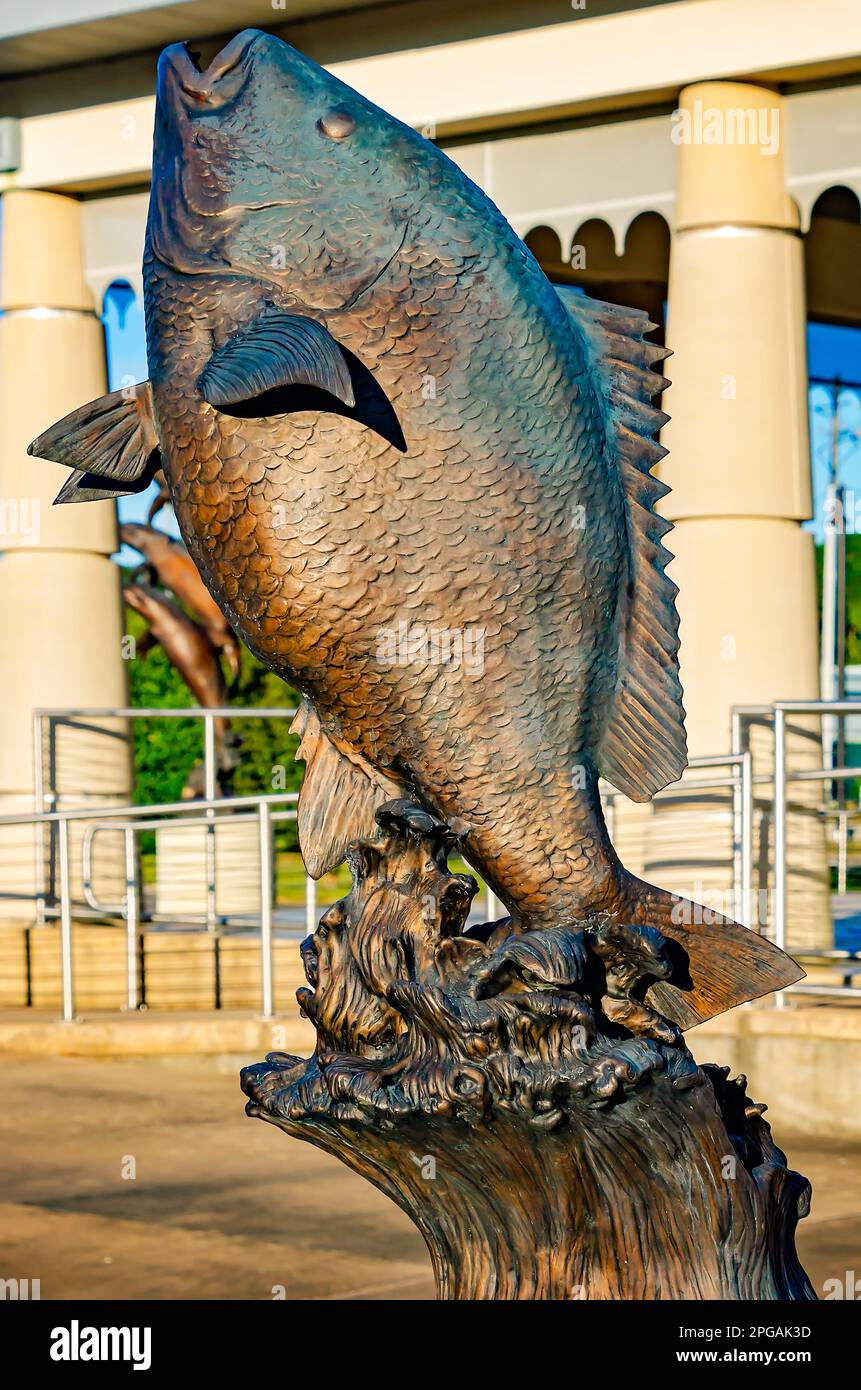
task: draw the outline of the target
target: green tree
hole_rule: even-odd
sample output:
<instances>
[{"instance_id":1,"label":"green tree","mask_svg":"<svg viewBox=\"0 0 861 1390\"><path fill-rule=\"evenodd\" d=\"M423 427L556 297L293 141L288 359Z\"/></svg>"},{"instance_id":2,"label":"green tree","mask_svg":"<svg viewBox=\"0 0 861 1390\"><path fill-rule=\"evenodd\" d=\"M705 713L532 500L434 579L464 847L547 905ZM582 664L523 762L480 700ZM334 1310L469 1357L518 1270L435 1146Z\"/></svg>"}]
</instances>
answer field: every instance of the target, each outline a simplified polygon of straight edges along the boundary
<instances>
[{"instance_id":1,"label":"green tree","mask_svg":"<svg viewBox=\"0 0 861 1390\"><path fill-rule=\"evenodd\" d=\"M288 732L293 716L281 718L236 718L231 724L240 741L237 766L233 778L233 791L237 796L278 791L298 791L302 783L304 764L294 761L299 739ZM247 649L242 647L239 678L231 695L231 705L257 708L272 707L287 710L296 710L300 698L285 682L264 667ZM280 847L293 849L299 845L294 822L278 823L277 841Z\"/></svg>"},{"instance_id":2,"label":"green tree","mask_svg":"<svg viewBox=\"0 0 861 1390\"><path fill-rule=\"evenodd\" d=\"M846 575L846 665L861 665L861 534L849 533L845 537ZM821 623L821 611L824 547L821 544L816 546L817 587L819 604L819 618Z\"/></svg>"},{"instance_id":3,"label":"green tree","mask_svg":"<svg viewBox=\"0 0 861 1390\"><path fill-rule=\"evenodd\" d=\"M855 665L861 663L861 535L852 533L846 536L846 591L847 613L846 664Z\"/></svg>"},{"instance_id":4,"label":"green tree","mask_svg":"<svg viewBox=\"0 0 861 1390\"><path fill-rule=\"evenodd\" d=\"M196 719L139 719L134 720L135 800L137 804L163 803L179 800L190 769L203 756L203 735L200 721ZM129 663L131 703L138 708L186 708L194 704L192 695L157 643L146 655L135 656ZM126 608L125 631L138 642L148 628L145 620L133 610Z\"/></svg>"},{"instance_id":5,"label":"green tree","mask_svg":"<svg viewBox=\"0 0 861 1390\"><path fill-rule=\"evenodd\" d=\"M203 758L203 728L200 719L154 719L136 719L134 730L135 794L136 804L156 804L179 800L192 768ZM239 740L237 765L233 777L233 792L240 796L284 790L298 791L302 781L303 764L294 761L299 739L287 733L291 718L246 718L231 721ZM147 653L129 661L131 704L138 708L189 708L195 704L192 695L158 643ZM229 703L237 706L297 708L298 695L242 647L240 673ZM146 620L130 608L126 608L125 631L138 642L147 630ZM295 822L278 823L277 842L280 848L297 848Z\"/></svg>"}]
</instances>

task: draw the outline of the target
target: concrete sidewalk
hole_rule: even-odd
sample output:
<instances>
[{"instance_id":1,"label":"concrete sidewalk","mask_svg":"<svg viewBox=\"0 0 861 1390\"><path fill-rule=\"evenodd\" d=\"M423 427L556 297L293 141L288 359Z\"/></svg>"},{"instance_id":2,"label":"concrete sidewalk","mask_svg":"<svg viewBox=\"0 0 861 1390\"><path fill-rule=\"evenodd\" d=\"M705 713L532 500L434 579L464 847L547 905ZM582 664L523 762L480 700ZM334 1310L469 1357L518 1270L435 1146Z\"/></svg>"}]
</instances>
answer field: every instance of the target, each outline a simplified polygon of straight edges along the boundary
<instances>
[{"instance_id":1,"label":"concrete sidewalk","mask_svg":"<svg viewBox=\"0 0 861 1390\"><path fill-rule=\"evenodd\" d=\"M431 1299L434 1285L423 1241L403 1213L373 1188L330 1157L246 1116L235 1067L208 1059L106 1061L90 1058L6 1058L0 1071L0 1278L40 1279L42 1298L299 1299ZM844 1281L847 1270L861 1271L861 1146L830 1145L778 1135L792 1164L814 1181L813 1212L799 1227L801 1256L820 1295L826 1278Z\"/></svg>"},{"instance_id":2,"label":"concrete sidewalk","mask_svg":"<svg viewBox=\"0 0 861 1390\"><path fill-rule=\"evenodd\" d=\"M211 1058L194 1061L108 1061L63 1057L3 1059L0 1076L0 1277L40 1279L42 1298L218 1299L431 1298L434 1286L423 1241L404 1215L376 1190L334 1160L246 1115L236 1066L218 1068Z\"/></svg>"},{"instance_id":3,"label":"concrete sidewalk","mask_svg":"<svg viewBox=\"0 0 861 1390\"><path fill-rule=\"evenodd\" d=\"M786 1007L777 1010L770 1002L743 1006L716 1017L686 1033L686 1042L699 1063L715 1062L730 1067L732 1074L744 1073L749 1079L749 1096L769 1106L768 1120L777 1131L856 1143L861 1141L861 1001L838 1003L797 994L787 998Z\"/></svg>"}]
</instances>

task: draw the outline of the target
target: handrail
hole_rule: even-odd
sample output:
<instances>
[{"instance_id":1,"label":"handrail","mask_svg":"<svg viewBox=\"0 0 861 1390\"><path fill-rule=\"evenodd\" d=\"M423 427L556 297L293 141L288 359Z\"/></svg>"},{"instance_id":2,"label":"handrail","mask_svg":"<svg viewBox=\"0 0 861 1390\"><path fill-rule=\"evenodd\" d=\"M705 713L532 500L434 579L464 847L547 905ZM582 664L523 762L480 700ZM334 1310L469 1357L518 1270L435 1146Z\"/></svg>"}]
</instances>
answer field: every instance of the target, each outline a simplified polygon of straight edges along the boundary
<instances>
[{"instance_id":1,"label":"handrail","mask_svg":"<svg viewBox=\"0 0 861 1390\"><path fill-rule=\"evenodd\" d=\"M256 806L259 802L298 801L298 792L286 792L210 799L202 798L171 803L157 803L140 807L130 804L114 807L109 805L96 808L81 808L38 813L7 814L0 816L0 824L45 824L66 821L104 819L119 817L133 817L138 812L157 810L173 814L189 814L202 810L229 809L235 807Z\"/></svg>"},{"instance_id":2,"label":"handrail","mask_svg":"<svg viewBox=\"0 0 861 1390\"><path fill-rule=\"evenodd\" d=\"M272 864L271 832L274 822L296 819L296 791L222 797L215 796L214 721L219 718L292 718L298 712L292 707L222 707L214 708L41 708L34 711L35 811L1 815L0 827L7 825L56 826L63 975L63 1017L74 1017L71 937L72 913L69 829L71 822L87 822L83 843L84 896L91 910L125 917L129 933L129 999L133 981L132 939L137 937L141 912L136 867L138 834L168 825L206 826L208 863L206 925L215 929L214 833L219 821L256 819L260 828L261 865ZM685 775L661 791L657 799L691 798L713 789L733 792L733 890L736 919L752 924L754 786L773 785L774 861L774 934L777 945L787 946L787 816L789 783L840 781L861 776L861 767L789 768L786 743L792 717L861 714L861 700L821 701L794 700L734 708L732 720L732 752L691 759ZM53 782L55 727L98 728L82 721L143 718L204 720L204 766L206 795L200 799L144 806L130 804L58 810L54 785L45 786L43 755L44 722L49 724L49 773ZM127 892L123 904L101 904L92 885L92 854L96 835L110 829L124 834ZM774 739L774 772L754 775L744 730L754 723L770 726ZM844 808L824 810L826 816L837 815L838 883L844 892L847 873L849 820L856 815ZM261 947L264 955L272 950L271 884L261 886ZM263 958L261 966L261 995L264 1011L272 1005L272 978ZM306 924L312 932L316 910L314 882L309 877L306 889ZM40 921L48 911L45 882L36 892ZM726 768L726 775L690 778L689 771ZM494 921L500 907L488 887L487 918ZM610 807L621 797L614 788L601 786ZM816 985L802 986L805 993L819 991ZM836 959L840 952L822 952ZM838 988L822 986L823 994Z\"/></svg>"},{"instance_id":3,"label":"handrail","mask_svg":"<svg viewBox=\"0 0 861 1390\"><path fill-rule=\"evenodd\" d=\"M103 915L125 915L125 905L105 903L97 898L93 889L92 860L92 846L98 832L124 830L126 837L131 836L134 843L138 834L144 831L157 830L173 825L190 826L208 826L213 823L206 815L186 816L179 822L167 815L147 819L115 821L107 820L93 820L86 827L82 841L82 887L86 901L94 911ZM272 812L262 796L256 802L257 814L241 812L216 819L216 825L220 818L234 826L237 822L258 821L261 807L265 807L269 822L297 820L297 811ZM152 808L142 807L142 812Z\"/></svg>"},{"instance_id":4,"label":"handrail","mask_svg":"<svg viewBox=\"0 0 861 1390\"><path fill-rule=\"evenodd\" d=\"M144 830L169 825L203 825L214 829L216 824L256 819L259 827L259 865L261 956L261 1006L263 1018L273 1017L273 943L274 905L272 887L272 802L296 801L298 793L280 793L257 796L215 799L208 807L206 801L174 803L159 808L163 811L231 810L235 806L256 806L257 817L248 814L216 816L214 822L202 814L187 815L179 822L165 814L159 817L144 816L156 807L100 808L96 821L92 811L43 813L41 817L19 817L21 823L57 822L59 835L61 892L60 913L62 994L62 1018L69 1023L75 1019L72 935L71 884L68 833L69 821L90 818L83 839L82 854L84 895L91 909L125 918L127 933L127 996L129 1009L138 1008L137 942L140 920L140 894L138 889L136 836ZM105 830L123 830L125 847L125 900L119 904L102 904L92 889L92 845L96 834ZM316 923L316 886L309 874L306 880L306 928L312 934ZM0 824L14 822L16 817L2 817ZM296 812L281 812L281 818L295 817Z\"/></svg>"},{"instance_id":5,"label":"handrail","mask_svg":"<svg viewBox=\"0 0 861 1390\"><path fill-rule=\"evenodd\" d=\"M297 707L233 707L229 706L164 709L153 707L121 707L39 708L33 711L34 793L37 805L44 807L47 799L44 788L44 772L42 762L44 721L49 723L49 747L54 748L55 725L89 730L124 739L128 736L120 731L100 728L80 721L91 719L170 719L193 718L202 720L204 728L204 788L207 819L212 820L214 812L208 804L215 799L217 786L215 720L219 718L293 718L298 712ZM215 844L211 825L206 836L206 866L207 924L210 931L214 931L216 926ZM36 850L38 879L36 899L37 922L45 922L47 899L42 852L37 832ZM50 797L55 800L55 790L52 784Z\"/></svg>"},{"instance_id":6,"label":"handrail","mask_svg":"<svg viewBox=\"0 0 861 1390\"><path fill-rule=\"evenodd\" d=\"M789 770L787 764L787 715L840 716L861 712L861 701L857 700L777 701L770 707L774 744L773 801L774 849L774 943L781 949L787 948L787 911L788 901L787 835L788 783L795 781L842 781L861 774L861 768L848 767ZM787 992L831 994L831 988L814 984L795 985L775 996L775 1007L785 1008ZM733 724L734 739L740 736L741 719L751 711L741 707L734 711ZM844 994L858 994L860 990L841 985ZM842 818L841 829L845 835L849 818ZM842 865L845 884L845 847L838 870Z\"/></svg>"},{"instance_id":7,"label":"handrail","mask_svg":"<svg viewBox=\"0 0 861 1390\"><path fill-rule=\"evenodd\" d=\"M174 708L142 707L126 707L38 708L33 711L33 718L75 719L80 718L246 718L257 717L261 718L292 717L298 713L298 707L268 707L221 706L215 707L190 706Z\"/></svg>"}]
</instances>

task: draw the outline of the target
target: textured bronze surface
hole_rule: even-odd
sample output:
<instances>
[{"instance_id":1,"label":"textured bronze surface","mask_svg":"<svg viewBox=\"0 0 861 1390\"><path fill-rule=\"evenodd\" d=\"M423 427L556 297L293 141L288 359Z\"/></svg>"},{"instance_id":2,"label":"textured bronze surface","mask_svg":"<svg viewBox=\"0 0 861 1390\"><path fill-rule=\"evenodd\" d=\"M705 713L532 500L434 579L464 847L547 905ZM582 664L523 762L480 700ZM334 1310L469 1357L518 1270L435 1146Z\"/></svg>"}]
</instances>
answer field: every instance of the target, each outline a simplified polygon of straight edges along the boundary
<instances>
[{"instance_id":1,"label":"textured bronze surface","mask_svg":"<svg viewBox=\"0 0 861 1390\"><path fill-rule=\"evenodd\" d=\"M409 795L468 831L463 851L506 905L518 929L565 929L593 914L658 927L679 946L675 968L653 994L665 1014L684 1026L799 978L799 968L762 938L631 877L618 862L603 823L598 774L641 801L681 774L685 759L674 585L665 575L667 525L654 510L666 488L649 473L663 451L653 438L666 417L650 404L665 382L651 368L666 354L646 340L646 316L554 287L493 205L442 152L273 36L248 29L201 74L181 44L165 50L159 65L153 180L144 269L150 381L82 408L33 443L31 450L74 467L60 500L74 501L143 486L161 463L185 543L229 624L265 663L305 694L303 751L320 771L303 790L302 851L317 874L340 860L350 839L372 832L374 809L393 794Z\"/></svg>"},{"instance_id":2,"label":"textured bronze surface","mask_svg":"<svg viewBox=\"0 0 861 1390\"><path fill-rule=\"evenodd\" d=\"M297 823L304 859L317 877L347 854L355 883L302 948L310 987L298 996L319 1037L312 1060L276 1055L242 1073L250 1111L336 1154L399 1202L424 1233L443 1298L813 1298L792 1240L810 1188L786 1163L740 1080L693 1062L680 1028L800 977L795 964L760 936L630 876L618 862L600 812L599 774L639 801L679 776L686 762L675 597L657 504L667 490L649 471L663 452L653 439L666 417L650 403L665 385L644 315L555 288L491 203L440 151L277 39L245 30L201 73L182 45L165 50L159 68L153 182L144 266L150 380L82 407L32 443L31 451L70 465L63 503L142 489L161 465L185 543L229 627L305 697L297 723L306 769ZM484 875L511 915L479 932L464 930L475 881L446 868L453 847Z\"/></svg>"},{"instance_id":3,"label":"textured bronze surface","mask_svg":"<svg viewBox=\"0 0 861 1390\"><path fill-rule=\"evenodd\" d=\"M643 1002L649 981L666 980L673 968L669 944L659 931L607 920L517 934L508 923L463 934L475 880L448 870L445 857L458 839L419 806L400 801L377 811L381 832L349 850L353 887L349 897L329 908L302 949L309 986L297 996L318 1034L312 1059L275 1054L241 1074L249 1112L334 1154L397 1202L422 1231L431 1255L439 1297L459 1299L811 1299L816 1297L795 1253L794 1227L809 1209L810 1185L788 1167L742 1077L731 1082L725 1068L697 1067L676 1026Z\"/></svg>"}]
</instances>

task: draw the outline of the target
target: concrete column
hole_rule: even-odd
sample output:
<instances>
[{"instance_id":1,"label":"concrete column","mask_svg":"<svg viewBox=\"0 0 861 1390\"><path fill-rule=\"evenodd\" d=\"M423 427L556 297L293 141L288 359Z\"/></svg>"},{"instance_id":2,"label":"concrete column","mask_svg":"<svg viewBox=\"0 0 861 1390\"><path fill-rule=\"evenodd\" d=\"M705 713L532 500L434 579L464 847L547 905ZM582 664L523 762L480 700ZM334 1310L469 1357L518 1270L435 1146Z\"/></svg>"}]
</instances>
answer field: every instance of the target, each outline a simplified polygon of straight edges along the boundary
<instances>
[{"instance_id":1,"label":"concrete column","mask_svg":"<svg viewBox=\"0 0 861 1390\"><path fill-rule=\"evenodd\" d=\"M786 190L784 102L770 90L746 84L715 82L687 87L680 98L677 221L671 252L667 341L676 354L667 365L673 384L665 402L673 417L661 438L671 451L661 470L673 489L664 510L677 526L667 542L677 557L669 572L680 587L681 662L691 757L729 751L731 706L818 697L818 652L813 539L800 526L811 515L803 266L797 212ZM728 804L718 793L707 816L692 816L690 807L656 803L646 867L669 888L727 890ZM809 787L792 793L790 946L831 944L824 833L810 811L819 794ZM790 756L794 766L813 765L822 756L814 725L813 737L795 737ZM765 741L756 771L770 771L769 740Z\"/></svg>"},{"instance_id":2,"label":"concrete column","mask_svg":"<svg viewBox=\"0 0 861 1390\"><path fill-rule=\"evenodd\" d=\"M0 811L33 810L34 772L32 713L36 707L107 707L127 704L127 679L121 652L123 617L119 571L109 558L118 547L115 505L111 502L52 508L52 501L67 474L54 463L26 457L27 443L60 416L106 391L103 332L83 277L80 206L75 199L43 192L10 191L0 201L0 573ZM109 797L129 795L132 768L126 739L108 737L105 733L58 728L54 753L57 782L63 805L103 804ZM0 893L33 895L37 887L39 850L34 832L0 830ZM117 894L117 836L102 844L106 881L101 891ZM0 895L0 916L32 919L32 904ZM125 735L128 731L114 720L111 733Z\"/></svg>"}]
</instances>

